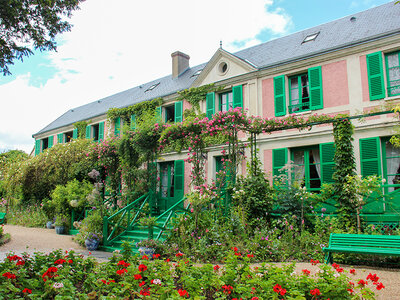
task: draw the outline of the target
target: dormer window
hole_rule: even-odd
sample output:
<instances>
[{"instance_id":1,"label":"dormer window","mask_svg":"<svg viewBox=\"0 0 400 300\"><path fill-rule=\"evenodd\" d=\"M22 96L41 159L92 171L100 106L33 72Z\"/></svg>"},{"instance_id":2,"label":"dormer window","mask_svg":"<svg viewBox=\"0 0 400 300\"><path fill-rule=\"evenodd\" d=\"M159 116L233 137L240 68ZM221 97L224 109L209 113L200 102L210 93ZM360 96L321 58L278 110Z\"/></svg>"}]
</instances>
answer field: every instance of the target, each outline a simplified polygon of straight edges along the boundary
<instances>
[{"instance_id":1,"label":"dormer window","mask_svg":"<svg viewBox=\"0 0 400 300\"><path fill-rule=\"evenodd\" d=\"M160 82L157 83L152 85L148 88L145 90L145 92L154 90L160 83Z\"/></svg>"},{"instance_id":2,"label":"dormer window","mask_svg":"<svg viewBox=\"0 0 400 300\"><path fill-rule=\"evenodd\" d=\"M201 69L197 71L190 77L194 77L197 76L201 73L202 69Z\"/></svg>"},{"instance_id":3,"label":"dormer window","mask_svg":"<svg viewBox=\"0 0 400 300\"><path fill-rule=\"evenodd\" d=\"M311 42L309 41L314 41L317 37L319 34L319 32L306 36L302 43Z\"/></svg>"}]
</instances>

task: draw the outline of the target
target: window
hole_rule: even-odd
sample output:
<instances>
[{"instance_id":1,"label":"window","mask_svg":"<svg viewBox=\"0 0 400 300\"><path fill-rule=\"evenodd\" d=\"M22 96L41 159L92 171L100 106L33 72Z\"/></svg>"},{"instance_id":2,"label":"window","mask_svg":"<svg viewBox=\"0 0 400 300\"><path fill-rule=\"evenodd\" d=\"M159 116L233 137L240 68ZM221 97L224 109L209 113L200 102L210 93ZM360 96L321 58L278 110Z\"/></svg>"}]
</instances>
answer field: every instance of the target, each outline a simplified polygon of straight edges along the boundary
<instances>
[{"instance_id":1,"label":"window","mask_svg":"<svg viewBox=\"0 0 400 300\"><path fill-rule=\"evenodd\" d=\"M206 96L206 115L208 119L212 119L212 117L215 113L216 109L216 105L218 105L217 109L224 112L229 110L231 108L239 108L237 107L243 108L243 89L242 85L238 85L233 87L231 91L220 94L217 94L217 98L215 92L209 93Z\"/></svg>"},{"instance_id":2,"label":"window","mask_svg":"<svg viewBox=\"0 0 400 300\"><path fill-rule=\"evenodd\" d=\"M102 141L104 138L104 122L101 122L97 124L88 125L86 128L86 139L92 139L97 142Z\"/></svg>"},{"instance_id":3,"label":"window","mask_svg":"<svg viewBox=\"0 0 400 300\"><path fill-rule=\"evenodd\" d=\"M71 141L73 137L73 131L68 132L64 133L64 141L67 143Z\"/></svg>"},{"instance_id":4,"label":"window","mask_svg":"<svg viewBox=\"0 0 400 300\"><path fill-rule=\"evenodd\" d=\"M46 149L47 149L49 145L48 141L50 140L48 138L44 138L43 140L42 138L42 144L41 142L42 147L41 152L42 152Z\"/></svg>"},{"instance_id":5,"label":"window","mask_svg":"<svg viewBox=\"0 0 400 300\"><path fill-rule=\"evenodd\" d=\"M145 90L145 92L151 91L157 87L160 83L160 82L157 83L152 85Z\"/></svg>"},{"instance_id":6,"label":"window","mask_svg":"<svg viewBox=\"0 0 400 300\"><path fill-rule=\"evenodd\" d=\"M387 77L387 84L388 96L400 95L400 52L394 52L396 53L391 53L386 55L385 57Z\"/></svg>"},{"instance_id":7,"label":"window","mask_svg":"<svg viewBox=\"0 0 400 300\"><path fill-rule=\"evenodd\" d=\"M289 113L299 112L303 111L310 110L309 82L307 73L298 75L289 78Z\"/></svg>"},{"instance_id":8,"label":"window","mask_svg":"<svg viewBox=\"0 0 400 300\"><path fill-rule=\"evenodd\" d=\"M175 106L173 105L168 106L164 107L165 117L165 122L175 122Z\"/></svg>"},{"instance_id":9,"label":"window","mask_svg":"<svg viewBox=\"0 0 400 300\"><path fill-rule=\"evenodd\" d=\"M312 110L323 109L323 95L322 72L321 67L314 67L307 70L307 72L301 74L288 77L288 86L286 86L286 75L281 75L273 78L274 88L274 100L275 116L285 116L287 112L291 113ZM287 93L289 94L289 102L286 101ZM286 88L288 88L288 92L286 92Z\"/></svg>"},{"instance_id":10,"label":"window","mask_svg":"<svg viewBox=\"0 0 400 300\"><path fill-rule=\"evenodd\" d=\"M291 150L291 159L294 165L294 170L293 179L301 183L302 186L307 188L307 190L312 191L319 191L321 187L321 171L320 154L320 150L318 146L306 148L295 149L297 148Z\"/></svg>"},{"instance_id":11,"label":"window","mask_svg":"<svg viewBox=\"0 0 400 300\"><path fill-rule=\"evenodd\" d=\"M319 32L306 36L302 43L311 42L309 41L314 41L317 37L319 34Z\"/></svg>"},{"instance_id":12,"label":"window","mask_svg":"<svg viewBox=\"0 0 400 300\"><path fill-rule=\"evenodd\" d=\"M190 77L195 77L199 75L200 75L200 74L202 70L202 69L198 70Z\"/></svg>"},{"instance_id":13,"label":"window","mask_svg":"<svg viewBox=\"0 0 400 300\"><path fill-rule=\"evenodd\" d=\"M233 94L231 90L230 92L226 92L219 95L219 110L223 112L229 111L229 109L233 108Z\"/></svg>"},{"instance_id":14,"label":"window","mask_svg":"<svg viewBox=\"0 0 400 300\"><path fill-rule=\"evenodd\" d=\"M382 147L383 169L383 177L386 181L385 187L386 191L384 192L391 192L400 189L400 149L394 147L394 145L390 143L389 138L384 138L381 143Z\"/></svg>"}]
</instances>

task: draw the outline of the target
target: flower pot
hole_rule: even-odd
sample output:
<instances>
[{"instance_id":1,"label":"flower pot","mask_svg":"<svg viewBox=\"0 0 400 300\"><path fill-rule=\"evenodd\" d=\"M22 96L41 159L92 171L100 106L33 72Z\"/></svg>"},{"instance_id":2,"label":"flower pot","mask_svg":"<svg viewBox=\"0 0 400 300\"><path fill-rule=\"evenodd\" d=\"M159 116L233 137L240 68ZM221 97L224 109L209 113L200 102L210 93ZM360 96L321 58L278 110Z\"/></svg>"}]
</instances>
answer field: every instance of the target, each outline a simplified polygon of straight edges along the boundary
<instances>
[{"instance_id":1,"label":"flower pot","mask_svg":"<svg viewBox=\"0 0 400 300\"><path fill-rule=\"evenodd\" d=\"M151 258L152 258L154 253L155 253L155 249L154 248L140 247L139 247L138 251L140 251L138 252L142 254L140 255L146 255Z\"/></svg>"},{"instance_id":2,"label":"flower pot","mask_svg":"<svg viewBox=\"0 0 400 300\"><path fill-rule=\"evenodd\" d=\"M64 226L55 226L56 233L59 234L64 234L65 228Z\"/></svg>"},{"instance_id":3,"label":"flower pot","mask_svg":"<svg viewBox=\"0 0 400 300\"><path fill-rule=\"evenodd\" d=\"M47 221L46 226L47 229L53 229L54 227L53 222L51 221Z\"/></svg>"},{"instance_id":4,"label":"flower pot","mask_svg":"<svg viewBox=\"0 0 400 300\"><path fill-rule=\"evenodd\" d=\"M85 245L87 249L88 250L90 251L97 250L97 249L99 245L99 241L94 239L86 239L85 241Z\"/></svg>"}]
</instances>

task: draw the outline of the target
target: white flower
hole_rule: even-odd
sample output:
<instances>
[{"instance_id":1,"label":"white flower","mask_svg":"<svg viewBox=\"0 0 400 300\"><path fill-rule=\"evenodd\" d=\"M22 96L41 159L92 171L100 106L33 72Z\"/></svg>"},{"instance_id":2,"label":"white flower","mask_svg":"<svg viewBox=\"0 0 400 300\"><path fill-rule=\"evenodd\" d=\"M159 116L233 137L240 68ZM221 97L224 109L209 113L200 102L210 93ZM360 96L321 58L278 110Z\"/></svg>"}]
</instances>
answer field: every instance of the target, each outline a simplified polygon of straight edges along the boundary
<instances>
[{"instance_id":1,"label":"white flower","mask_svg":"<svg viewBox=\"0 0 400 300\"><path fill-rule=\"evenodd\" d=\"M59 282L61 283L55 282L53 285L54 288L56 289L64 287L63 283Z\"/></svg>"},{"instance_id":2,"label":"white flower","mask_svg":"<svg viewBox=\"0 0 400 300\"><path fill-rule=\"evenodd\" d=\"M160 285L161 285L161 280L159 279L154 279L153 282L153 284Z\"/></svg>"}]
</instances>

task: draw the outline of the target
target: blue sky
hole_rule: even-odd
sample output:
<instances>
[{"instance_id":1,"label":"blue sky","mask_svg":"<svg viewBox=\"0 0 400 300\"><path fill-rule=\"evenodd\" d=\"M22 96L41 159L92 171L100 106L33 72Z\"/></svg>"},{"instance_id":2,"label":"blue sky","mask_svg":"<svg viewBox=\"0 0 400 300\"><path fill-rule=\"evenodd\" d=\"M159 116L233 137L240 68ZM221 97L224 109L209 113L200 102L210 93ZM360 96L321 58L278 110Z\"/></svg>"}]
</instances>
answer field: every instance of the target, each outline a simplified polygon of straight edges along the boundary
<instances>
[{"instance_id":1,"label":"blue sky","mask_svg":"<svg viewBox=\"0 0 400 300\"><path fill-rule=\"evenodd\" d=\"M29 153L33 148L34 142L32 135L44 127L67 110L169 74L171 70L170 54L178 49L192 56L189 64L193 66L208 61L220 45L218 41L222 40L224 49L232 52L282 36L324 23L389 2L384 0L254 0L249 1L235 0L205 0L201 1L187 0L172 0L168 1L154 0L145 1L115 0L110 4L108 0L85 1L70 21L74 26L71 32L58 37L59 44L58 52L38 52L11 67L12 76L0 76L0 91L2 108L0 112L0 152L9 149L21 149Z\"/></svg>"}]
</instances>

